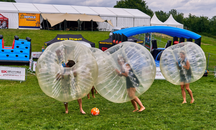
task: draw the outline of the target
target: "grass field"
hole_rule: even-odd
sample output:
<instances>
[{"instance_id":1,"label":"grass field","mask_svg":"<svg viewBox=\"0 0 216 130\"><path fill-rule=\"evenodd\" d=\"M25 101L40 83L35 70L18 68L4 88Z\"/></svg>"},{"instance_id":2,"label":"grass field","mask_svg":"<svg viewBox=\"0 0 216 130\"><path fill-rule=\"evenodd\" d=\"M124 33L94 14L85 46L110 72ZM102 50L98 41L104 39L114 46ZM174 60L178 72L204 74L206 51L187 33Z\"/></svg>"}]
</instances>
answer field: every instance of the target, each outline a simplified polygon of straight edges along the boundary
<instances>
[{"instance_id":1,"label":"grass field","mask_svg":"<svg viewBox=\"0 0 216 130\"><path fill-rule=\"evenodd\" d=\"M88 40L94 43L96 43L95 44L97 48L99 47L98 42L105 39L109 38L109 32L90 31L59 31L41 30L24 30L11 29L7 30L0 30L0 34L3 35L4 41L6 46L11 46L15 35L19 36L20 39L25 39L26 37L30 37L32 40L32 51L41 51L42 46L44 46L44 43L51 40L56 37L57 34L82 34L83 37Z\"/></svg>"},{"instance_id":2,"label":"grass field","mask_svg":"<svg viewBox=\"0 0 216 130\"><path fill-rule=\"evenodd\" d=\"M183 129L194 130L198 130L202 129L207 130L212 129L216 129L215 119L216 111L215 97L216 95L216 79L212 74L207 77L203 77L199 80L191 84L190 87L193 92L195 100L194 104L190 104L190 98L187 93L187 104L181 104L182 100L180 86L176 86L164 80L155 80L149 90L139 97L147 109L139 114L138 112L132 113L133 107L130 102L118 104L109 101L97 94L95 98L87 99L87 97L83 97L83 108L87 114L82 116L79 112L79 109L77 101L73 101L69 103L69 114L65 114L64 106L63 103L49 97L43 93L38 84L36 76L29 73L28 72L26 81L21 83L17 81L12 81L0 80L0 130L29 129L63 129L61 130L69 129L84 130L119 129L142 129L150 130L148 129L179 130ZM81 34L88 40L96 43L101 40L107 39L109 32L63 31L31 30L0 30L0 34L3 34L5 41L8 45L12 45L13 36L18 35L21 39L25 39L26 36L32 38L32 51L40 51L44 43L54 38L58 34L64 34L68 33L73 34ZM213 53L216 49L216 40L203 36L202 41L204 44L201 46L205 52L209 52ZM100 114L97 116L93 116L89 113L94 106L100 109ZM163 41L168 41L165 37Z\"/></svg>"},{"instance_id":3,"label":"grass field","mask_svg":"<svg viewBox=\"0 0 216 130\"><path fill-rule=\"evenodd\" d=\"M113 103L105 99L98 94L96 94L96 98L87 99L87 97L83 97L83 108L87 114L82 116L79 112L79 109L77 101L73 101L69 103L69 114L65 114L63 103L49 97L42 92L37 82L37 78L33 75L28 74L26 81L21 83L16 81L1 81L0 86L0 91L1 95L0 98L1 104L0 117L0 125L2 130L27 129L76 129L80 130L107 129L168 129L203 129L207 130L216 128L215 120L216 106L215 102L216 90L215 88L216 80L213 76L204 77L189 86L193 92L195 100L194 104L187 103L187 104L181 104L182 100L180 86L175 86L164 80L155 80L153 84L147 92L140 96L140 98L146 108L146 110L140 113L136 112L132 112L133 108L130 102L119 104ZM92 116L90 113L92 107L96 107L100 109L100 114L97 116ZM187 93L187 101L190 102L189 96Z\"/></svg>"}]
</instances>

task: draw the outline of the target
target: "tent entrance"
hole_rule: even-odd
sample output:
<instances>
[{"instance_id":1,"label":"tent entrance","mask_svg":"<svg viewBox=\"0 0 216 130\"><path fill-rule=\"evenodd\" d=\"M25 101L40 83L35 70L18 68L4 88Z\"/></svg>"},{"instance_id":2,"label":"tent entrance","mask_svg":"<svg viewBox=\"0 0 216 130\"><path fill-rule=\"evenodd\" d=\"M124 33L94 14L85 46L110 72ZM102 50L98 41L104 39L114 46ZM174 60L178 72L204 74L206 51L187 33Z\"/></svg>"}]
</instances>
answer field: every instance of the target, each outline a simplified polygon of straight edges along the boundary
<instances>
[{"instance_id":1,"label":"tent entrance","mask_svg":"<svg viewBox=\"0 0 216 130\"><path fill-rule=\"evenodd\" d=\"M97 22L91 21L64 21L51 27L50 23L46 20L43 20L41 24L42 28L42 29L47 30L59 30L74 31L98 31L98 27L97 29L98 25Z\"/></svg>"},{"instance_id":2,"label":"tent entrance","mask_svg":"<svg viewBox=\"0 0 216 130\"><path fill-rule=\"evenodd\" d=\"M58 30L60 29L65 30L74 30L73 28L79 27L78 28L77 30L92 30L90 31L97 30L97 29L98 26L96 22L108 22L112 27L112 25L111 21L104 20L99 16L95 15L77 14L69 14L65 13L67 14L41 14L41 15L43 18L43 23L42 21L41 25L43 28L44 29L51 29L53 30L57 28ZM78 27L77 25L78 23ZM62 28L63 25L63 29Z\"/></svg>"}]
</instances>

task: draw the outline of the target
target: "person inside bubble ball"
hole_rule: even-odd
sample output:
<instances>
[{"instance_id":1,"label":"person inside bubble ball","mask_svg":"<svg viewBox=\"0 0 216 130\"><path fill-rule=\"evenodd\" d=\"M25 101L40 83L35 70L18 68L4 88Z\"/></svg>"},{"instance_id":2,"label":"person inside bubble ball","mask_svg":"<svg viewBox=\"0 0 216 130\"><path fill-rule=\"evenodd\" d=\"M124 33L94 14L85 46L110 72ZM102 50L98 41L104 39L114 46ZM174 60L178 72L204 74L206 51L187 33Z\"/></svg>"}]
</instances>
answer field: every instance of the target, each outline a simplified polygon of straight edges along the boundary
<instances>
[{"instance_id":1,"label":"person inside bubble ball","mask_svg":"<svg viewBox=\"0 0 216 130\"><path fill-rule=\"evenodd\" d=\"M194 101L193 95L191 89L189 88L189 84L191 80L191 71L190 64L185 55L185 53L186 52L182 51L180 53L180 61L179 59L177 64L179 71L180 69L180 82L181 90L183 98L183 100L182 104L187 103L186 100L186 96L185 87L188 92L191 98L191 102L189 103L193 103Z\"/></svg>"},{"instance_id":2,"label":"person inside bubble ball","mask_svg":"<svg viewBox=\"0 0 216 130\"><path fill-rule=\"evenodd\" d=\"M119 65L121 65L121 71L120 71L116 69L116 72L121 76L125 76L126 78L126 84L129 97L132 99L131 102L135 109L132 111L135 112L138 110L137 103L140 107L140 108L138 112L141 112L146 109L145 108L140 100L136 95L135 97L136 87L140 86L139 85L139 83L138 79L133 72L129 64L130 63L124 63L125 60L123 58L119 58L118 61Z\"/></svg>"},{"instance_id":3,"label":"person inside bubble ball","mask_svg":"<svg viewBox=\"0 0 216 130\"><path fill-rule=\"evenodd\" d=\"M93 87L95 86L92 86L91 93L92 93L92 97L95 98L94 92L94 90L97 95L97 92L95 88ZM87 95L88 99L90 99L90 91Z\"/></svg>"},{"instance_id":4,"label":"person inside bubble ball","mask_svg":"<svg viewBox=\"0 0 216 130\"><path fill-rule=\"evenodd\" d=\"M76 63L72 60L68 60L68 61L65 65L64 67L73 67L75 64ZM79 99L77 100L79 105L80 111L80 113L85 114L86 114L82 107L82 99ZM64 93L68 93L68 88L70 85L70 80L67 81L69 82L65 82L67 83L63 85L67 85L63 87L63 91L67 91ZM64 102L65 110L66 115L68 112L68 102ZM66 79L65 75L61 75L61 77L58 73L57 76L58 81L60 78L64 79L65 78ZM74 74L73 72L74 76L75 78L77 74L74 72ZM66 78L69 79L71 78Z\"/></svg>"}]
</instances>

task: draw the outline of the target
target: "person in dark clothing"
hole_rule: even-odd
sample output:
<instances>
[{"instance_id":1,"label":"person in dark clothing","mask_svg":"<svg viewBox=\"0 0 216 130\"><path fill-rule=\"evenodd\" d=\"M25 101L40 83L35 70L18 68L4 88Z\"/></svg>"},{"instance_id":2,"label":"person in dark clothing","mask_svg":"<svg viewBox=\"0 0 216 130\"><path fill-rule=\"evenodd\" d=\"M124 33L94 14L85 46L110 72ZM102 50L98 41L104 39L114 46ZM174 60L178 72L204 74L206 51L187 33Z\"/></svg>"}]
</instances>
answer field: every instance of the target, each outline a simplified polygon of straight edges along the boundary
<instances>
[{"instance_id":1,"label":"person in dark clothing","mask_svg":"<svg viewBox=\"0 0 216 130\"><path fill-rule=\"evenodd\" d=\"M145 108L139 98L135 95L136 90L136 87L140 86L139 85L139 81L137 77L136 76L128 63L124 63L124 65L121 59L121 62L119 62L121 66L121 70L120 71L116 69L116 72L121 76L125 76L126 78L126 84L129 97L132 99L131 102L134 107L134 108L133 112L137 111L140 112L141 112L146 109ZM137 103L140 107L139 111L138 110Z\"/></svg>"}]
</instances>

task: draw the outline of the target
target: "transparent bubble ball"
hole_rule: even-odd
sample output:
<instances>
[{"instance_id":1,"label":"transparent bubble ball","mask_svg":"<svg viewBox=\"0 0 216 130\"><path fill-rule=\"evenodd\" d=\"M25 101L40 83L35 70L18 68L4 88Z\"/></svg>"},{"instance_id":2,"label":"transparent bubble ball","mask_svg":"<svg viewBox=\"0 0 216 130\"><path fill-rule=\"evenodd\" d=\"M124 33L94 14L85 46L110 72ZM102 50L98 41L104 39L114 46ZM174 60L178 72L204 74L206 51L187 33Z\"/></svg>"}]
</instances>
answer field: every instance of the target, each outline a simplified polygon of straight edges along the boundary
<instances>
[{"instance_id":1,"label":"transparent bubble ball","mask_svg":"<svg viewBox=\"0 0 216 130\"><path fill-rule=\"evenodd\" d=\"M192 42L184 42L169 47L163 51L163 52L160 59L160 68L163 75L166 79L166 80L175 85L181 85L187 83L191 83L196 81L202 77L205 71L206 67L206 58L204 53L200 46Z\"/></svg>"},{"instance_id":2,"label":"transparent bubble ball","mask_svg":"<svg viewBox=\"0 0 216 130\"><path fill-rule=\"evenodd\" d=\"M100 50L93 50L93 54L96 58L97 63L98 67L98 75L97 80L95 84L95 87L98 93L108 100L115 103L121 103L129 101L133 99L137 96L139 96L149 89L155 79L156 69L155 63L153 58L149 51L143 46L133 42L123 42L112 47L103 52ZM128 75L122 75L126 73Z\"/></svg>"},{"instance_id":3,"label":"transparent bubble ball","mask_svg":"<svg viewBox=\"0 0 216 130\"><path fill-rule=\"evenodd\" d=\"M36 75L38 79L39 84L43 92L47 95L59 101L64 102L68 102L74 100L79 99L87 95L91 89L94 84L94 81L97 77L97 64L94 58L90 49L84 45L77 42L68 40L69 41L63 41L54 43L47 47L38 60L36 68ZM71 67L65 66L68 60L73 60L76 64Z\"/></svg>"}]
</instances>

